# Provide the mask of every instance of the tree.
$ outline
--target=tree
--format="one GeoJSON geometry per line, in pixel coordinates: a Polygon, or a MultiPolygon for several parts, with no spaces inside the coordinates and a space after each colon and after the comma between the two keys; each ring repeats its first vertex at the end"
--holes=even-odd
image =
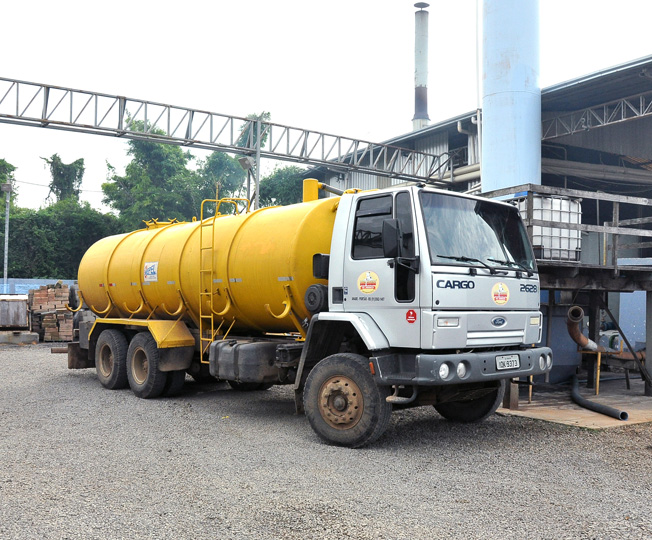
{"type": "Polygon", "coordinates": [[[257,133],[256,121],[261,120],[261,147],[265,146],[268,136],[268,132],[265,131],[265,127],[271,118],[271,113],[263,111],[260,115],[254,114],[250,114],[246,117],[249,121],[241,126],[241,132],[235,144],[236,146],[253,149],[256,147],[257,133]]]}
{"type": "MultiPolygon", "coordinates": [[[[247,175],[236,159],[222,152],[215,151],[206,160],[199,163],[197,182],[190,190],[190,196],[194,205],[198,209],[203,199],[215,199],[216,193],[219,198],[230,197],[241,197],[247,175]]],[[[224,208],[220,212],[228,212],[231,208],[224,208]]]]}
{"type": "Polygon", "coordinates": [[[49,166],[52,178],[49,186],[50,190],[48,199],[53,193],[57,201],[60,201],[71,198],[75,200],[79,200],[80,187],[85,170],[83,157],[69,164],[64,164],[59,155],[55,153],[49,158],[42,158],[49,166]]]}
{"type": "Polygon", "coordinates": [[[303,191],[303,178],[305,171],[297,166],[286,166],[288,167],[277,168],[269,175],[262,179],[260,183],[260,200],[261,206],[280,205],[286,205],[301,202],[303,191]]]}
{"type": "MultiPolygon", "coordinates": [[[[190,220],[199,208],[195,204],[196,199],[188,194],[201,183],[197,173],[188,169],[187,165],[194,157],[189,153],[176,146],[141,140],[130,140],[128,153],[133,160],[127,165],[124,176],[119,176],[111,165],[107,163],[108,169],[107,182],[102,185],[104,195],[103,202],[118,211],[121,221],[127,229],[135,229],[142,225],[142,221],[154,218],[162,219],[190,220]]],[[[143,122],[134,122],[133,131],[143,131],[143,122]]]]}
{"type": "Polygon", "coordinates": [[[17,195],[16,182],[14,174],[16,167],[9,163],[4,159],[0,159],[0,184],[8,183],[11,184],[11,195],[10,200],[12,205],[17,195]]]}
{"type": "MultiPolygon", "coordinates": [[[[82,204],[71,198],[66,198],[38,211],[24,208],[13,208],[11,215],[10,238],[9,275],[18,278],[41,278],[72,279],[76,278],[79,264],[83,255],[92,244],[101,238],[121,232],[120,224],[117,218],[109,214],[103,214],[91,208],[87,201],[82,204]]],[[[4,242],[4,216],[0,220],[0,243],[4,242]]]]}

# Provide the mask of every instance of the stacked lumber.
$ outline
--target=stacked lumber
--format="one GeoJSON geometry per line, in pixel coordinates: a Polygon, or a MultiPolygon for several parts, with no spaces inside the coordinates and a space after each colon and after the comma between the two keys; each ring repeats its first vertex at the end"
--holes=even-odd
{"type": "Polygon", "coordinates": [[[60,283],[42,286],[38,289],[30,290],[28,294],[28,303],[31,314],[32,331],[39,334],[41,340],[50,342],[55,341],[73,341],[73,313],[69,311],[65,307],[69,300],[69,287],[60,283]]]}

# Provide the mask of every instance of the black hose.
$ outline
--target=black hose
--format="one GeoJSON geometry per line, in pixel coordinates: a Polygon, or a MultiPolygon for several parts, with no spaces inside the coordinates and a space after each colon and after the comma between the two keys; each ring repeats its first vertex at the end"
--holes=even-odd
{"type": "Polygon", "coordinates": [[[579,386],[577,377],[575,374],[572,379],[572,387],[571,396],[573,401],[582,407],[617,419],[625,421],[628,420],[628,413],[624,411],[620,411],[614,408],[593,402],[581,396],[579,392],[579,386]]]}

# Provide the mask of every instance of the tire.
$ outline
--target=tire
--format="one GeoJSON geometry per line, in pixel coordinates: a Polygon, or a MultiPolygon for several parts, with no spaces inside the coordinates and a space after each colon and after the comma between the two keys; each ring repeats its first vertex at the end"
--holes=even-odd
{"type": "Polygon", "coordinates": [[[480,422],[494,413],[500,405],[503,399],[505,390],[505,381],[501,380],[498,387],[492,392],[478,398],[467,400],[447,402],[433,405],[438,413],[448,420],[466,423],[480,422]]]}
{"type": "Polygon", "coordinates": [[[262,391],[270,389],[274,385],[270,383],[255,383],[247,382],[227,381],[228,384],[233,390],[246,392],[251,391],[262,391]]]}
{"type": "Polygon", "coordinates": [[[186,373],[184,369],[179,371],[166,372],[167,378],[162,394],[162,395],[170,397],[180,394],[183,389],[185,383],[185,379],[186,373]]]}
{"type": "Polygon", "coordinates": [[[369,369],[368,359],[357,354],[339,353],[328,357],[320,361],[309,373],[304,392],[304,409],[312,428],[324,442],[335,445],[356,448],[370,444],[379,438],[387,428],[392,409],[391,405],[386,400],[389,394],[389,388],[377,386],[369,369]]]}
{"type": "Polygon", "coordinates": [[[127,367],[126,365],[128,346],[127,340],[123,333],[115,329],[108,329],[101,332],[96,345],[95,354],[95,364],[98,378],[101,384],[106,388],[113,390],[122,389],[128,387],[127,367]]]}
{"type": "Polygon", "coordinates": [[[157,397],[161,395],[165,387],[168,377],[168,373],[159,370],[159,352],[155,341],[149,332],[140,332],[131,341],[127,354],[127,373],[129,385],[136,396],[145,399],[157,397]]]}

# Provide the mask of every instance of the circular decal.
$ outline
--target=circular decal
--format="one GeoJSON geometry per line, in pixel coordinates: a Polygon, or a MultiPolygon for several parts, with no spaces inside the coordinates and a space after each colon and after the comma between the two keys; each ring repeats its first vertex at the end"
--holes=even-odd
{"type": "Polygon", "coordinates": [[[371,271],[366,271],[359,276],[358,281],[358,287],[361,292],[365,294],[371,294],[375,292],[378,288],[379,284],[379,279],[377,274],[371,271]]]}
{"type": "Polygon", "coordinates": [[[509,290],[506,284],[502,282],[499,282],[494,285],[492,289],[492,297],[494,302],[498,305],[502,305],[506,304],[509,300],[509,290]]]}
{"type": "Polygon", "coordinates": [[[416,311],[411,309],[406,312],[406,321],[411,324],[415,323],[417,319],[417,316],[416,311]]]}

